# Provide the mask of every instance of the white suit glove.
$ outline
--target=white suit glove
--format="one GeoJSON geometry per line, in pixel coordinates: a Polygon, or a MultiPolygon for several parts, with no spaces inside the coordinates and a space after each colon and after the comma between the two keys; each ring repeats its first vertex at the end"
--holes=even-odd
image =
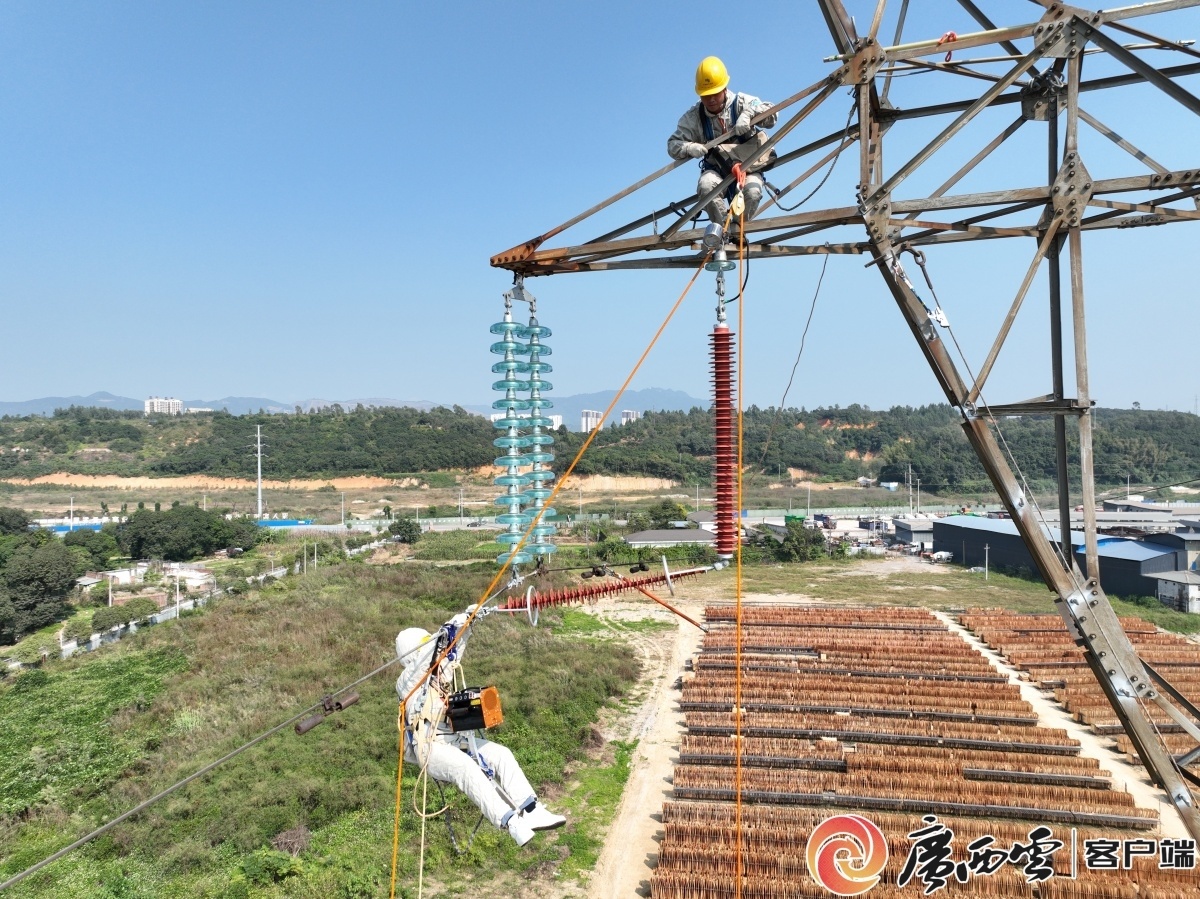
{"type": "Polygon", "coordinates": [[[694,159],[701,159],[707,154],[707,150],[704,144],[695,142],[688,142],[683,145],[683,149],[687,156],[694,159]]]}
{"type": "Polygon", "coordinates": [[[754,130],[751,124],[752,115],[749,108],[741,112],[732,130],[733,135],[740,137],[748,135],[754,130]]]}

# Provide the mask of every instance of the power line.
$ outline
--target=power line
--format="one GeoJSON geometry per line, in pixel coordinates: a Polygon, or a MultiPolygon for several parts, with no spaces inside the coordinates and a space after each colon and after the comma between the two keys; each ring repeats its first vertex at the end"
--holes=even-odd
{"type": "Polygon", "coordinates": [[[799,350],[779,406],[772,421],[764,446],[763,452],[759,465],[764,464],[771,440],[780,415],[786,403],[786,398],[791,386],[805,347],[806,338],[813,316],[828,262],[830,254],[825,254],[823,264],[805,326],[803,330],[799,350]]]}
{"type": "MultiPolygon", "coordinates": [[[[0,884],[0,891],[7,889],[105,833],[117,825],[145,810],[193,781],[202,777],[216,768],[284,729],[302,720],[312,712],[326,707],[323,699],[281,723],[262,733],[225,755],[172,785],[70,844],[0,884]]],[[[401,660],[403,655],[390,660],[352,683],[330,694],[340,695],[363,683],[401,660]]]]}

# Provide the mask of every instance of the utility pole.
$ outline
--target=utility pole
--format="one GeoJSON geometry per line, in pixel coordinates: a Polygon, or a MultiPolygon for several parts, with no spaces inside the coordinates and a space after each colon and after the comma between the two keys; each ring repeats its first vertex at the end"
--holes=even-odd
{"type": "Polygon", "coordinates": [[[585,532],[584,536],[589,558],[590,558],[590,540],[587,520],[583,519],[582,504],[582,484],[578,484],[578,520],[583,522],[585,532]]]}
{"type": "Polygon", "coordinates": [[[69,525],[69,530],[73,532],[73,494],[70,498],[69,525]]]}
{"type": "Polygon", "coordinates": [[[344,491],[341,494],[341,523],[344,528],[345,525],[345,508],[344,491]]]}
{"type": "Polygon", "coordinates": [[[463,489],[460,485],[458,489],[458,501],[460,521],[460,525],[464,523],[464,500],[463,489]]]}
{"type": "Polygon", "coordinates": [[[988,579],[989,569],[989,545],[985,543],[985,564],[984,568],[985,572],[985,581],[989,580],[988,579]]]}
{"type": "Polygon", "coordinates": [[[257,520],[261,521],[263,516],[262,495],[262,451],[261,424],[256,427],[256,434],[257,490],[257,520]]]}
{"type": "Polygon", "coordinates": [[[920,488],[921,482],[920,478],[916,478],[916,513],[919,517],[920,513],[920,488]]]}
{"type": "Polygon", "coordinates": [[[909,498],[909,513],[913,514],[913,483],[911,467],[911,462],[907,467],[906,482],[909,498]]]}

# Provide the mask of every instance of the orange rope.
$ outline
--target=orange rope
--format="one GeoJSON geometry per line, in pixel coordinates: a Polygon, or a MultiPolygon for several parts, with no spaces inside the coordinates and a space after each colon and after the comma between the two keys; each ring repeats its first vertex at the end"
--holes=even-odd
{"type": "Polygon", "coordinates": [[[672,605],[641,586],[632,582],[628,578],[620,577],[621,581],[633,587],[639,592],[670,611],[679,617],[703,631],[705,630],[701,624],[683,612],[672,605]]]}
{"type": "MultiPolygon", "coordinates": [[[[432,663],[424,675],[401,700],[400,705],[402,710],[408,701],[425,683],[431,674],[451,652],[463,634],[467,632],[482,605],[493,592],[512,564],[512,560],[526,543],[539,523],[546,509],[552,507],[554,500],[603,426],[608,417],[616,406],[694,284],[712,251],[704,258],[644,350],[620,388],[556,485],[542,508],[530,523],[520,542],[510,550],[508,559],[501,567],[482,594],[476,608],[452,640],[432,663]]],[[[395,814],[392,883],[392,899],[394,895],[400,820],[400,773],[398,769],[397,802],[395,814]]],[[[401,732],[401,764],[403,760],[402,748],[403,730],[406,722],[402,720],[400,724],[401,732]]]]}
{"type": "MultiPolygon", "coordinates": [[[[740,295],[738,306],[737,362],[738,360],[736,399],[738,426],[737,459],[737,481],[736,562],[735,595],[736,599],[735,652],[735,808],[736,854],[735,899],[741,899],[743,871],[742,861],[742,614],[743,581],[741,519],[741,511],[744,507],[743,480],[744,419],[743,412],[743,376],[745,365],[744,340],[744,322],[745,296],[740,295]]],[[[745,285],[745,225],[744,210],[739,215],[739,261],[738,284],[745,285]]]]}
{"type": "MultiPolygon", "coordinates": [[[[493,592],[512,563],[512,557],[518,554],[539,524],[544,513],[552,504],[585,453],[602,428],[609,415],[616,406],[643,363],[671,320],[703,269],[702,262],[656,332],[620,388],[562,476],[556,484],[541,510],[532,520],[521,540],[509,553],[509,558],[501,567],[482,594],[479,600],[480,607],[493,592]]],[[[478,612],[478,607],[468,618],[453,639],[436,659],[431,663],[430,670],[413,687],[403,701],[412,697],[428,678],[430,673],[447,657],[463,634],[467,632],[478,612]]]]}

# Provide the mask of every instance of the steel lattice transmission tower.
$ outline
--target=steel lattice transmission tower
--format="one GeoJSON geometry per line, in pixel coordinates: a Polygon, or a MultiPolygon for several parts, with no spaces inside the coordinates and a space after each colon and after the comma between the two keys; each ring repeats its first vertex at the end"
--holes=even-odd
{"type": "MultiPolygon", "coordinates": [[[[1026,4],[990,0],[921,0],[911,11],[966,14],[979,30],[906,39],[910,0],[861,0],[862,35],[842,0],[814,0],[834,43],[828,74],[773,107],[781,121],[762,150],[779,149],[771,182],[792,178],[744,227],[749,261],[826,254],[850,255],[875,268],[887,288],[1052,592],[1061,615],[1154,780],[1167,792],[1193,837],[1200,838],[1200,814],[1191,786],[1200,784],[1190,766],[1200,758],[1200,712],[1136,653],[1099,584],[1093,465],[1092,410],[1087,358],[1084,235],[1200,220],[1200,153],[1194,141],[1174,141],[1168,166],[1140,147],[1139,134],[1121,134],[1087,108],[1111,108],[1105,98],[1136,87],[1148,88],[1162,111],[1151,118],[1150,139],[1160,138],[1200,116],[1200,101],[1182,83],[1200,71],[1200,54],[1187,43],[1166,39],[1138,26],[1156,27],[1200,0],[1162,0],[1100,11],[1044,0],[1034,0],[1026,22],[996,24],[1026,11],[1026,4]],[[987,272],[990,281],[1010,274],[1016,289],[984,357],[968,364],[936,296],[923,298],[901,261],[924,272],[924,254],[1017,239],[1031,246],[1028,262],[1014,272],[987,272]],[[1052,537],[1002,442],[997,422],[1009,414],[1054,416],[1060,523],[1069,534],[1072,484],[1083,501],[1085,566],[1052,537]],[[1043,278],[1049,314],[1049,357],[1036,362],[1048,379],[1045,394],[1016,402],[988,403],[983,392],[1033,284],[1043,278]],[[783,212],[785,198],[801,197],[840,154],[858,156],[857,192],[838,207],[783,212]],[[850,90],[855,104],[846,125],[793,148],[791,144],[827,101],[850,90]],[[1197,742],[1197,748],[1173,758],[1147,711],[1156,705],[1197,742]],[[1005,126],[978,137],[980,127],[1004,113],[1005,126]],[[976,151],[965,163],[946,150],[966,144],[976,151]],[[1013,148],[1033,132],[1041,152],[1013,148]],[[955,193],[960,183],[988,184],[990,189],[955,193]]],[[[683,164],[676,161],[547,232],[492,257],[492,264],[523,276],[626,269],[694,268],[704,259],[698,220],[708,200],[730,186],[730,177],[705,196],[686,195],[592,239],[553,248],[552,239],[628,198],[683,164]]]]}

